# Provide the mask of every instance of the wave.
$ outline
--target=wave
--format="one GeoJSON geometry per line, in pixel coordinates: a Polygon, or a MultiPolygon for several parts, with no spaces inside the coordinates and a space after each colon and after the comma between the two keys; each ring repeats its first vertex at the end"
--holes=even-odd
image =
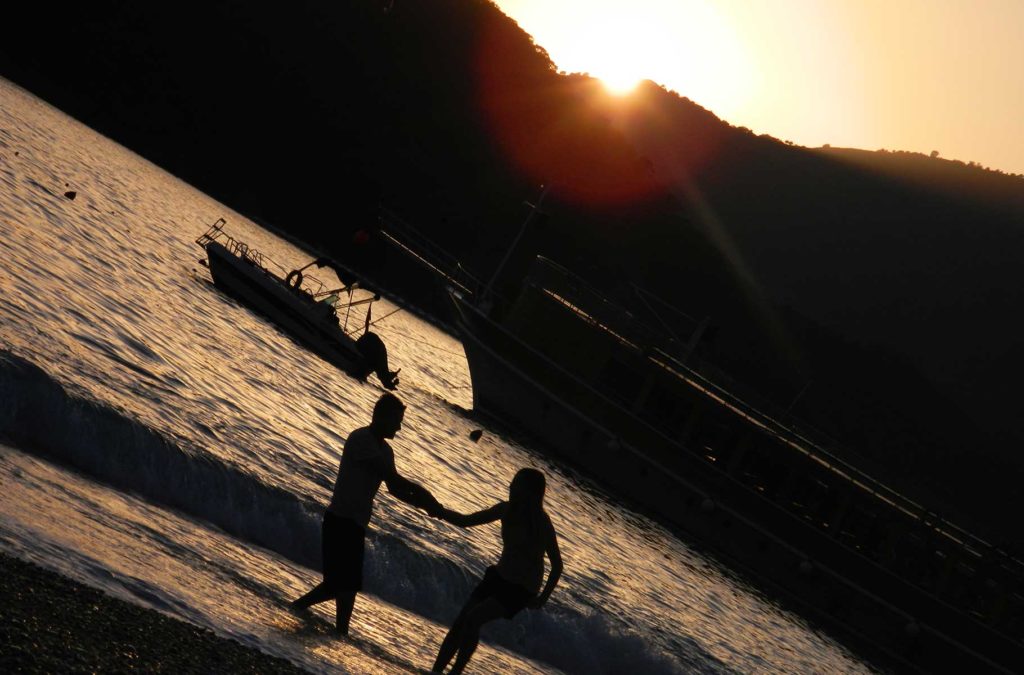
{"type": "MultiPolygon", "coordinates": [[[[300,565],[320,569],[320,505],[277,487],[265,484],[255,476],[203,453],[201,448],[185,448],[113,408],[68,394],[62,386],[36,365],[8,351],[0,349],[0,441],[69,466],[97,480],[210,523],[237,538],[271,550],[300,565]]],[[[698,671],[721,672],[721,665],[696,645],[684,645],[685,654],[663,655],[641,636],[625,628],[629,620],[568,607],[552,601],[545,612],[527,612],[488,631],[488,639],[516,653],[569,672],[620,672],[677,673],[698,671]]],[[[365,574],[367,591],[390,603],[445,625],[452,620],[477,581],[475,573],[443,555],[415,550],[393,534],[371,532],[365,574]]]]}

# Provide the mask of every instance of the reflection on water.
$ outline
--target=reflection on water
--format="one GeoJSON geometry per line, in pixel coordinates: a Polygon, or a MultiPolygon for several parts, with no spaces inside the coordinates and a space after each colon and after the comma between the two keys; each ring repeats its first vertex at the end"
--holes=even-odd
{"type": "MultiPolygon", "coordinates": [[[[0,336],[0,346],[40,368],[70,393],[99,403],[112,415],[134,420],[171,443],[184,470],[211,482],[172,506],[243,539],[205,535],[189,541],[180,522],[151,580],[177,603],[167,611],[208,623],[252,621],[249,611],[274,613],[270,607],[205,606],[210,593],[179,568],[200,569],[220,584],[258,584],[255,594],[279,596],[306,587],[315,574],[295,564],[315,565],[320,506],[328,500],[340,448],[349,431],[366,423],[381,388],[357,382],[299,347],[279,330],[213,288],[193,240],[217,217],[227,217],[229,233],[289,268],[308,263],[309,255],[44,104],[0,80],[0,336]],[[246,505],[214,507],[215,475],[240,494],[281,495],[293,505],[279,517],[246,505]],[[276,532],[265,545],[274,551],[251,550],[248,532],[276,532]]],[[[490,638],[510,651],[503,669],[536,667],[530,659],[575,672],[615,672],[640,664],[648,671],[866,671],[867,667],[790,615],[782,612],[660,527],[624,509],[573,474],[490,429],[474,444],[470,381],[460,343],[443,332],[400,310],[374,328],[388,344],[393,367],[402,367],[400,395],[410,408],[395,444],[398,471],[429,486],[446,506],[466,512],[502,499],[510,478],[520,466],[539,466],[549,475],[548,508],[559,534],[567,570],[545,613],[529,613],[493,631],[490,638]]],[[[433,521],[385,495],[377,503],[367,567],[369,606],[357,605],[354,628],[372,631],[376,644],[424,643],[427,653],[437,646],[439,625],[449,621],[484,566],[498,557],[496,528],[459,529],[433,521]],[[418,615],[434,633],[418,637],[409,624],[418,615]]],[[[118,574],[123,573],[110,544],[64,538],[60,545],[118,574]]],[[[167,504],[170,476],[151,475],[119,488],[136,492],[136,508],[149,508],[146,499],[167,504]]],[[[47,516],[59,503],[39,503],[37,530],[48,531],[47,516]]],[[[70,447],[65,453],[104,453],[99,440],[94,448],[70,447]]],[[[95,506],[110,519],[124,518],[124,511],[95,506]]],[[[51,490],[73,478],[55,471],[51,490]]],[[[169,517],[151,515],[150,524],[171,527],[169,517]]],[[[22,553],[46,560],[49,551],[25,549],[22,553]]],[[[355,309],[348,323],[362,325],[362,308],[355,309]]],[[[127,587],[124,594],[143,597],[144,591],[127,587]]]]}

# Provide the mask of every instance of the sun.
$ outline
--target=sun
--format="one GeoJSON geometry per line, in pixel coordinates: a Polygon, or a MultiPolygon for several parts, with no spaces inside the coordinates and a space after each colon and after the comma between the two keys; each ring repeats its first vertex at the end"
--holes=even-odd
{"type": "Polygon", "coordinates": [[[732,16],[711,0],[560,0],[556,4],[546,0],[499,0],[499,5],[514,4],[521,7],[530,32],[549,54],[560,70],[570,73],[586,73],[601,81],[611,95],[626,97],[644,80],[651,80],[722,114],[730,115],[744,109],[757,86],[754,67],[732,16]],[[535,8],[535,13],[526,14],[526,7],[535,8]]]}
{"type": "Polygon", "coordinates": [[[574,70],[587,73],[600,80],[612,95],[624,96],[632,92],[641,81],[649,75],[649,54],[641,47],[647,28],[637,17],[624,13],[595,12],[582,21],[563,51],[567,65],[574,70]]]}
{"type": "Polygon", "coordinates": [[[632,92],[643,79],[632,72],[627,68],[617,69],[613,72],[599,73],[593,73],[603,84],[610,94],[617,96],[626,96],[632,92]]]}

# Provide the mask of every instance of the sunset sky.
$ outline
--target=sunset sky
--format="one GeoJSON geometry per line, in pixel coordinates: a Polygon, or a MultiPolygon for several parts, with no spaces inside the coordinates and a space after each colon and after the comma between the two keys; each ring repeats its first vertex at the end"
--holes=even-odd
{"type": "Polygon", "coordinates": [[[495,0],[498,5],[543,46],[561,71],[591,73],[620,93],[640,79],[650,79],[699,103],[730,123],[807,146],[824,145],[939,153],[943,157],[973,162],[1012,173],[1024,173],[1024,0],[495,0]]]}

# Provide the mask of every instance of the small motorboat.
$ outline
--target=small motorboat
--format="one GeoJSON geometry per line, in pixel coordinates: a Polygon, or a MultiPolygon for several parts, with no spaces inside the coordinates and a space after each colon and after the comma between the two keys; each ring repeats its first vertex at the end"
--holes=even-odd
{"type": "Polygon", "coordinates": [[[367,308],[365,325],[348,329],[348,319],[352,307],[371,304],[381,296],[363,283],[356,274],[336,262],[323,258],[317,258],[305,266],[280,275],[271,270],[271,266],[284,270],[262,253],[224,232],[226,219],[220,218],[195,242],[207,252],[206,262],[215,285],[228,295],[269,319],[288,335],[323,359],[363,382],[374,372],[386,389],[395,389],[398,384],[398,371],[388,370],[386,346],[370,329],[370,307],[367,308]],[[306,271],[313,266],[333,268],[343,285],[333,289],[306,271]],[[369,295],[356,299],[357,289],[369,295]]]}

